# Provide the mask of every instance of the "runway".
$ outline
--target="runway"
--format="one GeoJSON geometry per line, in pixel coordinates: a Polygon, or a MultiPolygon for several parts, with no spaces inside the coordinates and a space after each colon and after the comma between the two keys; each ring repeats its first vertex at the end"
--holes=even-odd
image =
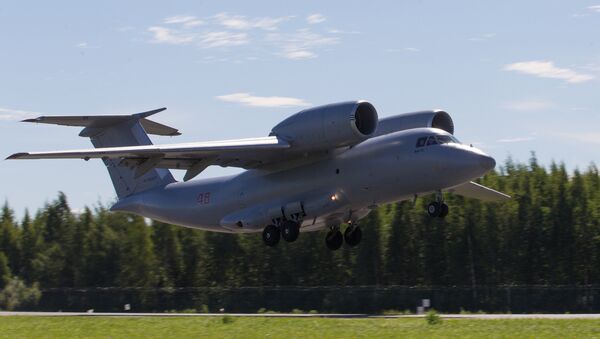
{"type": "MultiPolygon", "coordinates": [[[[80,312],[16,312],[0,311],[0,317],[19,316],[50,317],[156,317],[221,317],[225,316],[236,317],[279,318],[346,318],[350,319],[355,318],[421,318],[425,315],[381,315],[359,314],[305,314],[283,313],[124,313],[80,312]]],[[[499,319],[600,319],[600,314],[440,314],[440,317],[446,319],[480,319],[484,320],[499,319]]]]}

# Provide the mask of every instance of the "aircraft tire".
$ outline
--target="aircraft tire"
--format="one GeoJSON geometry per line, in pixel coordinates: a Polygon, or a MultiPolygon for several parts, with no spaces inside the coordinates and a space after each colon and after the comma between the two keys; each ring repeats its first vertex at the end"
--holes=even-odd
{"type": "Polygon", "coordinates": [[[332,230],[327,233],[327,235],[325,239],[326,245],[329,249],[333,251],[337,250],[342,246],[343,242],[343,237],[342,233],[338,230],[332,230]]]}
{"type": "Polygon", "coordinates": [[[279,228],[274,225],[267,225],[263,231],[262,236],[264,243],[268,246],[272,247],[278,244],[281,234],[279,228]]]}
{"type": "Polygon", "coordinates": [[[344,234],[344,239],[347,245],[351,247],[353,247],[357,246],[360,242],[362,238],[362,232],[359,226],[348,226],[345,231],[344,234]]]}
{"type": "Polygon", "coordinates": [[[289,220],[286,220],[282,222],[281,227],[281,236],[285,241],[290,242],[294,242],[298,238],[300,231],[300,226],[298,222],[293,221],[289,220]]]}
{"type": "Polygon", "coordinates": [[[449,208],[447,204],[443,203],[440,206],[440,212],[438,216],[438,217],[443,218],[447,216],[449,212],[449,208]]]}
{"type": "Polygon", "coordinates": [[[427,205],[427,213],[432,217],[436,217],[440,215],[440,209],[441,211],[440,204],[440,203],[434,201],[427,205]]]}

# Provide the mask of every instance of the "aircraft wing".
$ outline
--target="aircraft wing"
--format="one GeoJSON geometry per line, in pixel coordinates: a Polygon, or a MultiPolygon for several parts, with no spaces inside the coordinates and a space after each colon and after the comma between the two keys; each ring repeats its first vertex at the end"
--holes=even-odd
{"type": "Polygon", "coordinates": [[[507,200],[511,198],[510,196],[474,182],[467,182],[467,183],[456,186],[447,190],[448,191],[469,198],[473,198],[481,200],[487,202],[499,202],[507,200]]]}
{"type": "Polygon", "coordinates": [[[276,161],[283,157],[283,152],[290,147],[289,143],[274,136],[259,138],[204,142],[158,145],[132,146],[41,152],[31,152],[15,153],[6,159],[67,159],[71,158],[88,160],[92,158],[113,159],[120,159],[119,166],[136,167],[136,176],[140,176],[153,168],[188,169],[184,179],[189,180],[211,165],[228,166],[246,168],[257,168],[276,161]]]}

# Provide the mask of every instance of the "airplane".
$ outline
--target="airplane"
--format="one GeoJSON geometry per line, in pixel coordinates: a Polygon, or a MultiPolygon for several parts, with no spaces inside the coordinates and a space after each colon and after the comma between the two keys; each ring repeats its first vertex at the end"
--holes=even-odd
{"type": "Polygon", "coordinates": [[[90,138],[94,149],[15,153],[6,159],[101,159],[107,168],[118,198],[110,210],[129,212],[167,223],[211,231],[234,233],[262,232],[263,241],[268,246],[276,246],[282,237],[287,242],[294,242],[301,232],[328,230],[324,241],[330,250],[338,250],[344,242],[350,247],[357,246],[363,237],[358,221],[379,205],[417,198],[422,195],[435,193],[435,199],[427,205],[427,213],[432,217],[444,218],[450,211],[442,196],[444,191],[487,201],[504,201],[510,196],[472,182],[495,167],[496,161],[475,146],[462,144],[454,135],[454,123],[450,115],[442,110],[430,110],[401,114],[379,119],[377,111],[371,102],[360,100],[337,103],[305,109],[287,118],[275,126],[267,137],[219,141],[154,145],[148,135],[179,136],[179,130],[147,119],[165,108],[129,115],[97,116],[43,116],[22,121],[29,122],[84,127],[78,135],[90,138]],[[190,180],[212,165],[247,169],[240,174],[207,179],[190,180]],[[170,169],[186,170],[182,183],[175,180],[170,169]],[[340,225],[347,225],[342,235],[340,225]]]}

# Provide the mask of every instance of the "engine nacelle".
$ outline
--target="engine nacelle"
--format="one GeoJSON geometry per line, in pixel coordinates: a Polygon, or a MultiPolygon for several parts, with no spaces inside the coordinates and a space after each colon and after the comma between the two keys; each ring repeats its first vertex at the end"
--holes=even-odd
{"type": "Polygon", "coordinates": [[[423,111],[401,114],[381,119],[377,129],[377,135],[382,135],[404,130],[416,128],[421,128],[425,127],[442,129],[451,134],[454,134],[454,124],[452,118],[447,112],[440,110],[433,110],[429,111],[423,111]]]}
{"type": "Polygon", "coordinates": [[[286,140],[291,143],[295,150],[330,149],[358,144],[375,134],[378,124],[378,113],[372,104],[366,101],[350,101],[311,108],[299,112],[284,120],[273,128],[270,135],[275,135],[286,140]]]}

